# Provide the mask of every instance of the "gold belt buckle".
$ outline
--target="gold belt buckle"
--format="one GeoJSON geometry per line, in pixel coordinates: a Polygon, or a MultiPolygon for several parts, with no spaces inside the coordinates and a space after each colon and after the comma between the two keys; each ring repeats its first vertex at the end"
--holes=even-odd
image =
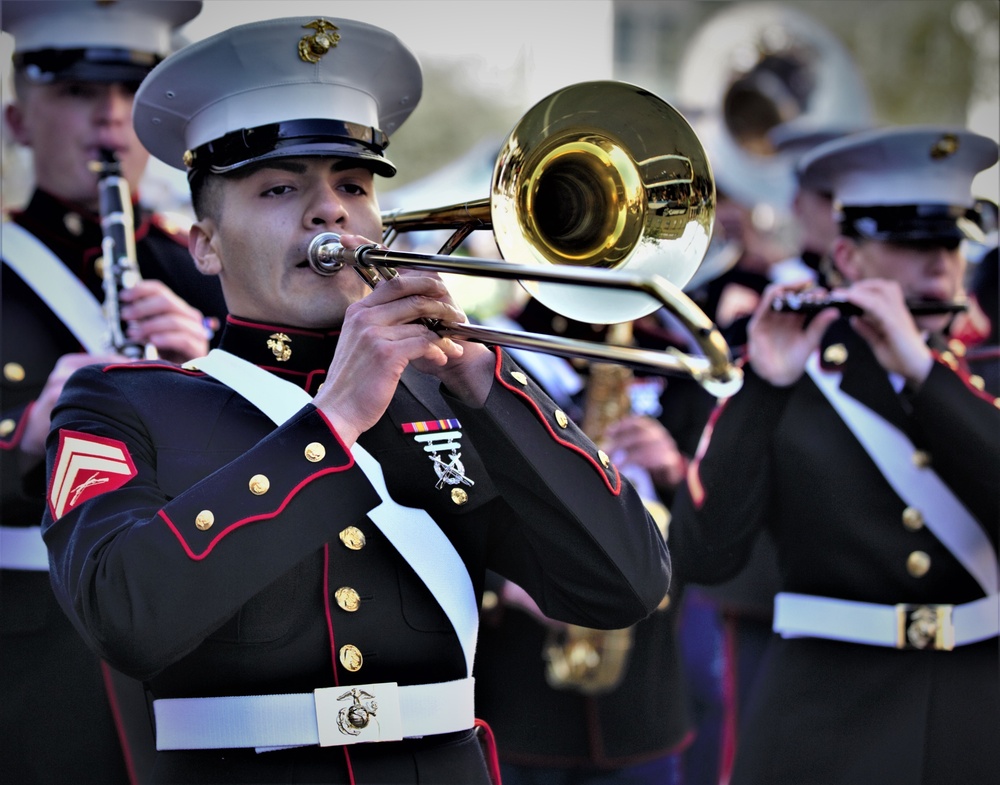
{"type": "Polygon", "coordinates": [[[930,649],[942,651],[951,651],[954,647],[955,633],[952,615],[954,605],[912,604],[901,603],[895,606],[897,622],[897,632],[896,649],[930,649]]]}

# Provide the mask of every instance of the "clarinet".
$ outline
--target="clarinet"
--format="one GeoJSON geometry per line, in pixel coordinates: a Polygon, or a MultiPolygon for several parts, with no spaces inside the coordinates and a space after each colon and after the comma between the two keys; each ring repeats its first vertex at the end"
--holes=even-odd
{"type": "MultiPolygon", "coordinates": [[[[771,311],[794,313],[812,316],[829,307],[837,308],[843,316],[856,316],[863,313],[862,309],[852,303],[828,294],[806,293],[793,293],[789,292],[772,300],[771,311]]],[[[960,313],[968,310],[968,303],[962,299],[952,301],[907,301],[907,308],[912,315],[917,316],[960,313]]]]}
{"type": "Polygon", "coordinates": [[[121,166],[114,151],[103,149],[99,160],[92,166],[98,173],[99,204],[102,233],[104,312],[109,334],[108,344],[117,352],[131,359],[157,359],[156,347],[151,344],[142,345],[126,338],[126,326],[121,320],[119,292],[134,286],[141,278],[136,257],[133,212],[129,186],[121,172],[121,166]]]}

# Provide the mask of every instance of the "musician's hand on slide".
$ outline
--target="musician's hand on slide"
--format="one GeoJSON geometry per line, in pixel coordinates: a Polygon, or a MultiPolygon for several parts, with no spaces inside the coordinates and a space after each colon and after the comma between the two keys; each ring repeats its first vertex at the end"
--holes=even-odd
{"type": "Polygon", "coordinates": [[[121,319],[127,324],[127,338],[137,343],[153,345],[163,359],[179,363],[206,355],[209,349],[208,335],[204,325],[204,316],[199,310],[189,305],[161,281],[144,279],[132,286],[121,290],[119,294],[121,319]]]}

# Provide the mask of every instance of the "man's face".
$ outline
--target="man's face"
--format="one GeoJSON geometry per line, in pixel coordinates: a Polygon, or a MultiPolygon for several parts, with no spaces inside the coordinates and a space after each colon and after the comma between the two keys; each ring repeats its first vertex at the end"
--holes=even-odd
{"type": "Polygon", "coordinates": [[[32,149],[35,181],[37,186],[60,198],[97,209],[97,174],[89,169],[90,163],[99,159],[101,148],[113,150],[120,160],[123,174],[135,193],[150,156],[136,137],[131,120],[134,91],[125,85],[67,81],[45,85],[30,85],[23,89],[17,103],[8,108],[8,122],[18,142],[32,149]]]}
{"type": "MultiPolygon", "coordinates": [[[[840,268],[851,281],[876,278],[893,280],[899,282],[906,300],[951,301],[964,295],[963,281],[966,267],[966,261],[963,247],[957,243],[926,242],[892,243],[869,241],[856,242],[839,238],[838,246],[843,243],[849,257],[849,269],[840,268]]],[[[950,316],[932,316],[918,318],[918,325],[925,329],[935,330],[944,327],[950,316]]]]}
{"type": "Polygon", "coordinates": [[[243,318],[306,328],[326,329],[340,326],[346,307],[370,291],[354,270],[347,268],[328,278],[314,273],[306,262],[310,241],[319,233],[359,234],[376,241],[381,237],[382,224],[371,172],[349,159],[303,157],[274,160],[254,167],[248,176],[226,178],[221,184],[221,197],[213,215],[197,222],[192,229],[191,250],[202,272],[219,275],[230,312],[243,318]]]}
{"type": "Polygon", "coordinates": [[[810,189],[800,189],[796,194],[793,206],[801,236],[800,245],[803,250],[823,255],[829,254],[833,243],[839,232],[839,228],[834,215],[832,198],[828,195],[810,189]]]}

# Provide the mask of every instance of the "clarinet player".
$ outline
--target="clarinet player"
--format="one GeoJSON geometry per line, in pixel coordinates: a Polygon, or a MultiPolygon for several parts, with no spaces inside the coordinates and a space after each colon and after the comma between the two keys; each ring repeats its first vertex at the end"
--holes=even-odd
{"type": "MultiPolygon", "coordinates": [[[[200,12],[201,2],[5,2],[2,27],[14,38],[13,77],[16,98],[4,108],[12,140],[31,150],[33,192],[25,208],[12,213],[2,227],[2,411],[0,425],[2,508],[0,523],[2,689],[0,693],[0,777],[10,783],[133,782],[142,763],[141,748],[125,749],[145,720],[144,699],[138,693],[139,724],[121,722],[133,693],[114,692],[115,717],[106,684],[114,676],[86,648],[52,597],[46,553],[38,530],[44,506],[44,446],[52,408],[68,376],[80,366],[121,356],[105,343],[106,326],[100,307],[105,295],[101,274],[102,247],[98,179],[94,166],[103,147],[115,154],[133,198],[149,157],[131,128],[132,96],[144,76],[169,50],[171,32],[200,12]]],[[[216,281],[199,276],[186,249],[187,236],[137,204],[134,208],[135,254],[143,280],[121,294],[121,314],[131,326],[128,340],[154,347],[163,359],[182,361],[205,353],[209,345],[206,324],[224,317],[224,304],[216,281]]]]}

